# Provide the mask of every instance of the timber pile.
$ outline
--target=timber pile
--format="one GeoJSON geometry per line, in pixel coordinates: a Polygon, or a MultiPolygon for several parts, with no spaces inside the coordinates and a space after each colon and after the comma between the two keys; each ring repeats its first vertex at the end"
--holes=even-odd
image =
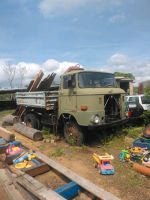
{"type": "Polygon", "coordinates": [[[23,135],[35,141],[38,141],[43,139],[42,132],[38,130],[28,127],[20,123],[16,123],[15,125],[14,123],[13,129],[23,135]]]}
{"type": "Polygon", "coordinates": [[[42,81],[41,82],[38,87],[37,90],[40,91],[49,91],[51,85],[56,75],[57,74],[53,73],[50,75],[50,74],[42,81]]]}

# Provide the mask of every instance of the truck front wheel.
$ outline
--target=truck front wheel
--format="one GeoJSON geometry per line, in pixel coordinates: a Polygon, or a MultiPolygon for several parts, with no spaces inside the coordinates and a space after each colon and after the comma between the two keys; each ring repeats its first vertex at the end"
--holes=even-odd
{"type": "Polygon", "coordinates": [[[66,142],[72,145],[76,145],[80,146],[82,145],[84,140],[84,136],[82,131],[78,124],[76,122],[70,121],[72,122],[66,122],[64,126],[64,134],[66,142]]]}
{"type": "Polygon", "coordinates": [[[27,114],[26,116],[25,114],[24,121],[26,125],[27,126],[31,128],[40,129],[40,124],[39,120],[35,115],[31,114],[27,114]]]}

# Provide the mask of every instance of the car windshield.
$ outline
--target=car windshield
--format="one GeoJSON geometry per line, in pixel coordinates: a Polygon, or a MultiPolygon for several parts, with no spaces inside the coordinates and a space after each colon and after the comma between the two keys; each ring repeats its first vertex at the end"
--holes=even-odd
{"type": "Polygon", "coordinates": [[[139,97],[135,96],[136,97],[129,97],[129,102],[131,103],[135,103],[139,102],[139,97]]]}
{"type": "Polygon", "coordinates": [[[142,104],[150,104],[150,96],[142,96],[141,98],[142,104]]]}
{"type": "Polygon", "coordinates": [[[100,72],[81,72],[83,73],[79,73],[79,87],[82,88],[95,88],[112,87],[117,87],[117,84],[115,79],[113,75],[113,74],[106,73],[100,72]]]}

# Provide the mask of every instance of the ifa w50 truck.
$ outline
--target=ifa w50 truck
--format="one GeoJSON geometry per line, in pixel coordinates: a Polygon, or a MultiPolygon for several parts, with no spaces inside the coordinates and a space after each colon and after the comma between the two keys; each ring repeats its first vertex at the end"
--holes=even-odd
{"type": "Polygon", "coordinates": [[[39,129],[46,125],[55,127],[58,132],[63,130],[64,137],[68,142],[71,138],[77,145],[81,145],[83,143],[85,135],[88,129],[102,129],[109,126],[119,126],[126,121],[124,101],[125,99],[125,92],[117,86],[115,79],[113,74],[104,72],[90,71],[82,69],[72,70],[69,72],[63,74],[60,78],[60,87],[51,87],[49,91],[24,92],[20,92],[16,93],[16,97],[17,105],[21,105],[25,108],[25,112],[23,114],[22,119],[26,124],[26,125],[34,128],[39,129]]]}

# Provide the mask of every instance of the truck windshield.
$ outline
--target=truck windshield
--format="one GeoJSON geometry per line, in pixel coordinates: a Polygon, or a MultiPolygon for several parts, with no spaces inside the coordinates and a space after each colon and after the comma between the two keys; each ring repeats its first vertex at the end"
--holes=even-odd
{"type": "Polygon", "coordinates": [[[113,75],[113,74],[106,73],[102,72],[81,72],[83,73],[79,73],[79,87],[82,88],[95,88],[112,87],[117,87],[117,84],[115,79],[113,75]]]}
{"type": "Polygon", "coordinates": [[[141,98],[142,104],[150,104],[150,96],[142,96],[141,98]]]}

